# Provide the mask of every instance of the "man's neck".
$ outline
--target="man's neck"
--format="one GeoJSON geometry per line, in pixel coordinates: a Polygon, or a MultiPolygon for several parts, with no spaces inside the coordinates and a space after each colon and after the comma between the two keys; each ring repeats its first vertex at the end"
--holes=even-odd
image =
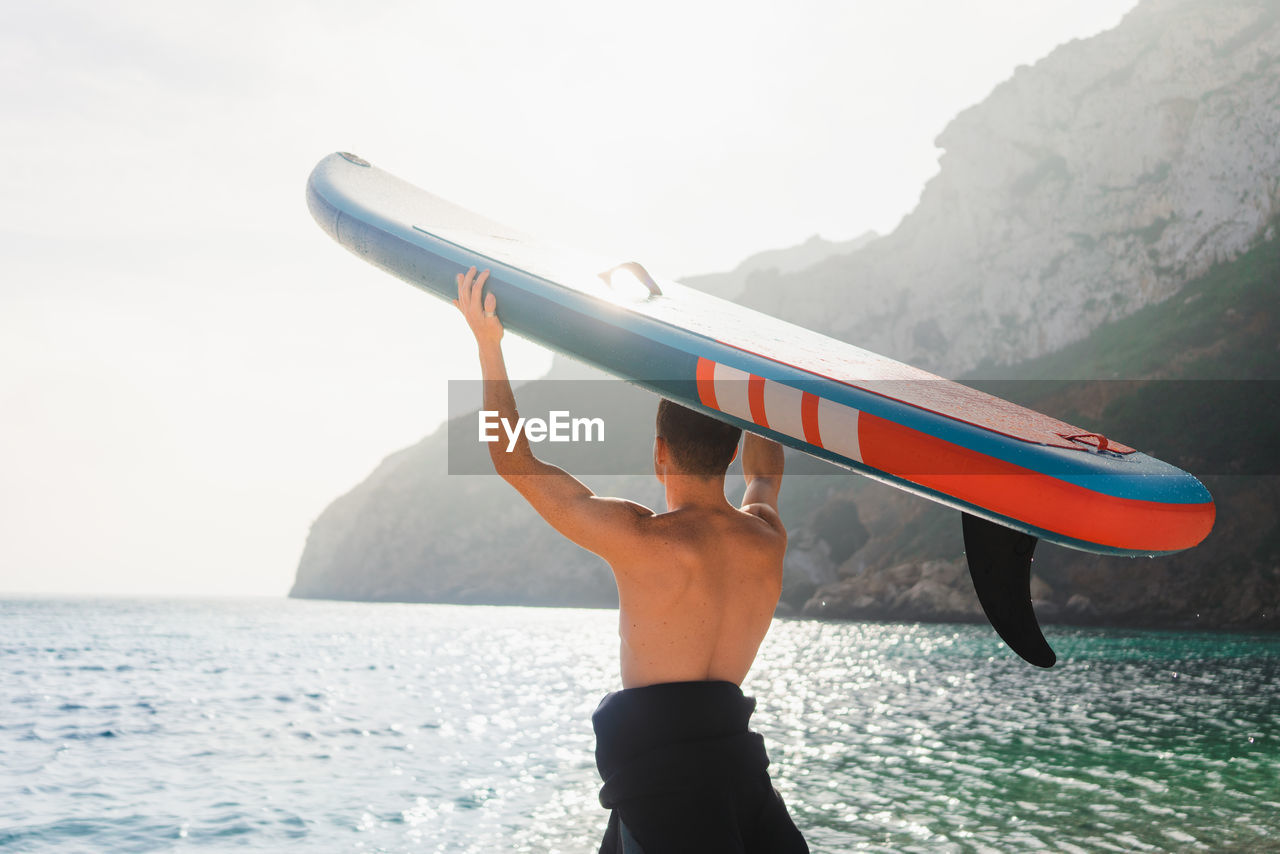
{"type": "Polygon", "coordinates": [[[665,494],[668,511],[673,511],[698,507],[713,509],[729,505],[724,493],[724,476],[710,477],[701,477],[693,475],[679,475],[667,474],[664,479],[665,494]]]}

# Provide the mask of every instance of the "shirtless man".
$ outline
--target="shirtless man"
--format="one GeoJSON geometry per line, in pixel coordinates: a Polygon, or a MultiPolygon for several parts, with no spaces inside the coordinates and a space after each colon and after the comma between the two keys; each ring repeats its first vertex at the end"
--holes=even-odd
{"type": "MultiPolygon", "coordinates": [[[[736,509],[724,497],[724,478],[742,431],[664,400],[659,407],[653,454],[654,472],[665,488],[668,511],[662,514],[625,499],[601,497],[568,473],[535,457],[522,433],[510,453],[503,442],[489,445],[493,466],[551,526],[573,542],[603,558],[613,570],[619,593],[622,691],[607,696],[592,717],[598,738],[597,759],[605,782],[600,801],[612,811],[601,852],[766,852],[774,854],[808,850],[765,772],[768,762],[760,736],[746,729],[755,702],[739,690],[769,627],[780,595],[786,534],[776,507],[784,465],[779,444],[748,433],[743,446],[744,502],[736,509]]],[[[502,330],[495,294],[483,292],[488,271],[457,276],[459,306],[477,340],[484,383],[483,406],[513,424],[518,416],[501,349],[502,330]]]]}

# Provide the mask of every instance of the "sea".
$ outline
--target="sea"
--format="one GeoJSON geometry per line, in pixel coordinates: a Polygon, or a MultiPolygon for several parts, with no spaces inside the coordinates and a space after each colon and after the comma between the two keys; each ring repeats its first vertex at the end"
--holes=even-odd
{"type": "MultiPolygon", "coordinates": [[[[209,600],[25,598],[0,601],[0,852],[592,852],[608,818],[599,804],[590,715],[603,694],[618,688],[616,613],[611,611],[246,599],[209,600]]],[[[1280,851],[1280,635],[1048,628],[1060,662],[1049,671],[1033,668],[1012,655],[986,626],[845,623],[777,620],[743,689],[759,700],[753,727],[766,738],[774,781],[814,852],[1280,851]]]]}

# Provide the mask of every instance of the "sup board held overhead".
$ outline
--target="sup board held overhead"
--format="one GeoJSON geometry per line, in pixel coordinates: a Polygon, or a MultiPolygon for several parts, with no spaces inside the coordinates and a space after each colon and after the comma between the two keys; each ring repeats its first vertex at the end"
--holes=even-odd
{"type": "Polygon", "coordinates": [[[336,241],[369,263],[447,301],[456,297],[455,275],[473,266],[491,271],[486,287],[496,295],[502,324],[517,334],[718,419],[961,511],[968,565],[979,600],[997,632],[1015,652],[1034,664],[1051,667],[1056,658],[1037,625],[1029,593],[1031,560],[1038,539],[1097,553],[1132,556],[1171,553],[1197,545],[1211,530],[1216,510],[1206,487],[1188,473],[1120,443],[938,376],[650,274],[640,263],[551,247],[421,190],[346,152],[325,157],[309,176],[306,201],[314,218],[336,241]]]}

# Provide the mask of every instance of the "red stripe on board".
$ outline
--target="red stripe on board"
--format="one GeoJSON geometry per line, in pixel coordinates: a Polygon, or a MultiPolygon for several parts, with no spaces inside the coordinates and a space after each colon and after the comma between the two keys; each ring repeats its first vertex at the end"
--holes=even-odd
{"type": "Polygon", "coordinates": [[[1215,516],[1214,503],[1174,504],[1109,496],[957,445],[864,412],[859,415],[859,435],[862,457],[867,465],[1026,523],[1076,539],[1122,549],[1153,552],[1182,550],[1200,543],[1211,530],[1215,516]]]}
{"type": "Polygon", "coordinates": [[[805,441],[820,448],[824,447],[821,440],[818,415],[819,397],[807,391],[802,393],[801,414],[805,441]]]}
{"type": "Polygon", "coordinates": [[[765,381],[763,377],[750,374],[748,385],[748,401],[752,419],[758,426],[769,427],[764,400],[765,381]]]}
{"type": "Polygon", "coordinates": [[[715,392],[714,377],[715,362],[699,357],[696,368],[696,385],[700,402],[707,407],[718,410],[718,406],[715,392]]]}

